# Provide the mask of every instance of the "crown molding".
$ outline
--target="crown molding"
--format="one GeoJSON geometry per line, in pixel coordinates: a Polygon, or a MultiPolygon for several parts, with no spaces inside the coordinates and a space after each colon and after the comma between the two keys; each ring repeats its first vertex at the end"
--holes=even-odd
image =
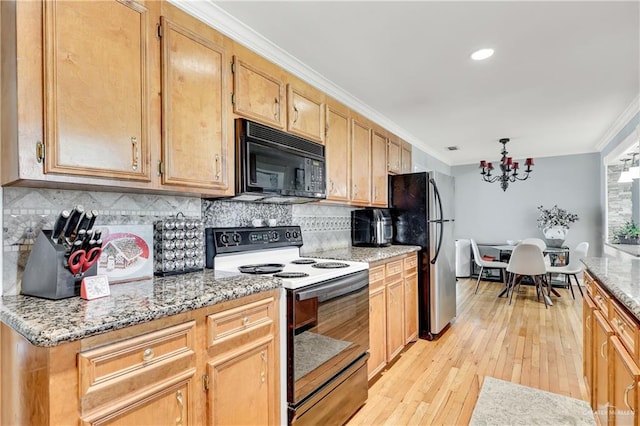
{"type": "Polygon", "coordinates": [[[595,147],[598,152],[601,152],[607,145],[623,128],[640,110],[640,95],[637,95],[631,103],[613,123],[595,147]]]}
{"type": "Polygon", "coordinates": [[[310,84],[360,114],[364,116],[433,157],[449,165],[450,159],[406,131],[391,120],[359,99],[326,78],[224,10],[218,6],[211,0],[167,0],[172,4],[209,25],[226,36],[241,44],[310,84]]]}

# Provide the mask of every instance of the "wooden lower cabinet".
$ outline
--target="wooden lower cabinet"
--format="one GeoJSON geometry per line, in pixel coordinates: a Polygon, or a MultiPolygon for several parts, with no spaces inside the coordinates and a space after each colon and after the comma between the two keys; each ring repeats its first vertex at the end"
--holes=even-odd
{"type": "Polygon", "coordinates": [[[640,376],[640,370],[623,345],[619,337],[613,336],[610,341],[612,347],[610,351],[611,359],[611,376],[609,421],[614,424],[639,425],[638,408],[639,397],[638,387],[640,376]]]}
{"type": "Polygon", "coordinates": [[[369,303],[370,357],[368,361],[368,376],[370,380],[377,374],[403,350],[406,344],[417,339],[417,319],[417,255],[413,253],[408,255],[402,255],[371,265],[369,275],[369,303]]]}
{"type": "Polygon", "coordinates": [[[240,424],[265,425],[278,424],[280,419],[280,403],[278,311],[279,290],[272,290],[219,304],[52,347],[36,347],[6,324],[1,324],[2,357],[1,361],[2,407],[0,424],[7,425],[206,425],[240,424]]]}
{"type": "Polygon", "coordinates": [[[384,282],[384,265],[370,269],[370,279],[369,286],[370,290],[369,305],[369,349],[370,356],[368,360],[368,375],[369,379],[374,376],[383,369],[387,362],[386,319],[387,315],[386,298],[386,292],[384,282]]]}
{"type": "Polygon", "coordinates": [[[208,407],[207,412],[209,425],[228,425],[232,424],[253,425],[264,425],[275,424],[280,420],[275,418],[275,404],[277,400],[275,393],[274,381],[278,381],[273,361],[275,357],[274,338],[270,337],[253,345],[249,345],[223,355],[208,363],[207,372],[209,378],[208,391],[208,407]]]}
{"type": "Polygon", "coordinates": [[[584,299],[583,311],[584,361],[584,375],[591,403],[597,422],[601,425],[640,425],[639,411],[640,395],[638,388],[640,384],[640,355],[638,351],[638,336],[640,332],[640,322],[625,310],[621,304],[586,272],[583,278],[587,289],[584,299]]]}

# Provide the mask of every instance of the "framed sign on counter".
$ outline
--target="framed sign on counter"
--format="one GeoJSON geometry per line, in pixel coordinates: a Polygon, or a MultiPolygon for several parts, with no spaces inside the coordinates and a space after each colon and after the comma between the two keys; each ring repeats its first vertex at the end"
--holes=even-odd
{"type": "Polygon", "coordinates": [[[107,276],[110,284],[141,280],[153,277],[153,225],[113,225],[97,227],[102,233],[102,252],[98,264],[98,274],[103,274],[107,276]]]}

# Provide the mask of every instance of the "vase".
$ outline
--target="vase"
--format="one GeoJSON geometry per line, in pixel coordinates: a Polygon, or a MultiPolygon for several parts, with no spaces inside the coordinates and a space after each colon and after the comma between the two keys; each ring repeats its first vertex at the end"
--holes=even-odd
{"type": "Polygon", "coordinates": [[[545,238],[548,247],[559,248],[563,246],[565,238],[568,233],[568,229],[560,226],[554,226],[550,227],[543,228],[543,234],[545,238]]]}

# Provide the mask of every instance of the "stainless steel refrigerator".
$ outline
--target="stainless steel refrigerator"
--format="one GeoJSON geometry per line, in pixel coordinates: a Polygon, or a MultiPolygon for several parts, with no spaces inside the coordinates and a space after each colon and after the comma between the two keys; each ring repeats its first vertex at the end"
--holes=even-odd
{"type": "Polygon", "coordinates": [[[417,245],[423,247],[419,253],[418,284],[419,312],[419,337],[432,340],[444,331],[456,315],[455,243],[453,230],[454,220],[453,198],[454,192],[454,178],[438,172],[424,172],[389,176],[389,207],[391,211],[394,230],[394,244],[417,245]]]}

